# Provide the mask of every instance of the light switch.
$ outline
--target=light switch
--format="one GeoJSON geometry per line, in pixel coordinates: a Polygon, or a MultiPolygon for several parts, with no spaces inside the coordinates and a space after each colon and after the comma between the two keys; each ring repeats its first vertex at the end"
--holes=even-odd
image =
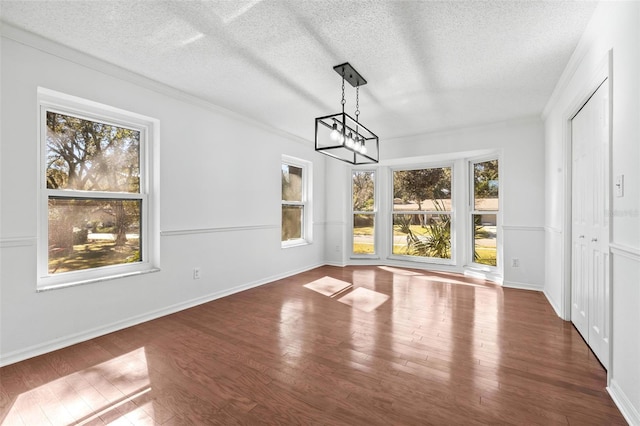
{"type": "Polygon", "coordinates": [[[616,197],[623,197],[624,195],[624,175],[617,175],[615,178],[614,184],[615,192],[616,197]]]}

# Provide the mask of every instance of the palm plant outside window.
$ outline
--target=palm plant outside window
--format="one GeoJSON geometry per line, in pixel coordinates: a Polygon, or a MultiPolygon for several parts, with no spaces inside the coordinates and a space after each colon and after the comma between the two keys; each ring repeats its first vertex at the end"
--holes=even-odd
{"type": "Polygon", "coordinates": [[[452,259],[452,240],[451,236],[452,222],[452,167],[435,167],[412,170],[399,170],[393,171],[393,239],[392,254],[397,255],[407,256],[417,259],[452,259]]]}

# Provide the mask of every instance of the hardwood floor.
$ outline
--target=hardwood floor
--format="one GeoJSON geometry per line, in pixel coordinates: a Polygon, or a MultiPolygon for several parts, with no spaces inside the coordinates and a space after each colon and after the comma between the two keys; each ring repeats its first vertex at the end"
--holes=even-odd
{"type": "Polygon", "coordinates": [[[383,267],[323,267],[0,369],[0,419],[3,425],[122,424],[223,424],[346,424],[350,425],[503,424],[627,424],[606,392],[606,373],[571,324],[558,319],[542,293],[509,289],[451,274],[383,267]]]}

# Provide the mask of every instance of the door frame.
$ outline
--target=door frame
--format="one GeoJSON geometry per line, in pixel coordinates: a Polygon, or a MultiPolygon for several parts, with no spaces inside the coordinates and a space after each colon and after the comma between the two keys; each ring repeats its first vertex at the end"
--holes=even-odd
{"type": "MultiPolygon", "coordinates": [[[[581,87],[578,94],[565,112],[563,119],[563,155],[564,173],[563,177],[564,191],[563,245],[562,249],[563,267],[561,291],[561,300],[562,318],[567,321],[571,321],[571,279],[572,251],[572,137],[571,124],[573,119],[605,80],[608,80],[609,100],[608,106],[609,124],[608,134],[609,140],[609,151],[608,155],[609,171],[606,184],[608,188],[609,206],[611,206],[612,158],[611,152],[612,148],[612,129],[613,118],[612,114],[613,96],[613,51],[609,50],[599,63],[594,74],[581,87]]],[[[612,268],[609,268],[609,305],[608,310],[609,322],[609,357],[612,357],[613,339],[611,333],[612,307],[611,274],[612,268]]],[[[609,363],[608,378],[612,377],[611,363],[609,363]]],[[[611,242],[611,227],[609,227],[608,241],[611,242]]]]}

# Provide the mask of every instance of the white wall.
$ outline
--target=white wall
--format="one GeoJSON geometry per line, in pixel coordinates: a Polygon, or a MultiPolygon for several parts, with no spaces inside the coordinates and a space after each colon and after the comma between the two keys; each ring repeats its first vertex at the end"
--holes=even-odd
{"type": "Polygon", "coordinates": [[[545,293],[560,315],[567,319],[570,315],[567,304],[569,295],[568,286],[569,263],[565,262],[567,236],[571,235],[565,220],[569,213],[566,203],[570,196],[567,192],[567,170],[566,166],[568,135],[566,128],[571,113],[592,87],[595,75],[604,59],[612,52],[612,129],[611,176],[624,175],[625,193],[623,198],[612,197],[611,220],[612,282],[611,289],[612,303],[612,350],[609,374],[609,391],[630,424],[640,424],[640,178],[640,2],[601,2],[597,8],[592,19],[545,110],[545,177],[546,208],[545,213],[546,239],[545,250],[546,256],[545,293]]]}
{"type": "MultiPolygon", "coordinates": [[[[381,167],[410,160],[414,164],[447,161],[456,158],[468,158],[495,153],[500,155],[502,204],[503,259],[505,263],[503,281],[505,286],[542,290],[544,283],[544,136],[542,121],[536,117],[484,126],[390,140],[381,139],[381,167]],[[520,259],[520,267],[511,267],[511,258],[520,259]]],[[[344,244],[350,235],[348,215],[349,209],[349,175],[344,166],[330,166],[336,169],[328,173],[327,192],[333,195],[327,198],[327,205],[332,207],[327,213],[329,223],[326,243],[329,259],[338,263],[368,263],[349,259],[348,253],[331,253],[330,247],[344,244]]],[[[439,268],[462,272],[464,266],[460,262],[455,268],[439,268]]],[[[404,261],[404,266],[419,267],[424,264],[404,261]]],[[[374,262],[401,265],[382,258],[374,262]]],[[[465,241],[458,241],[458,246],[465,245],[465,241]]]]}
{"type": "Polygon", "coordinates": [[[1,199],[0,236],[0,363],[7,364],[116,329],[319,265],[324,264],[324,157],[313,152],[313,143],[282,134],[124,71],[20,32],[3,28],[1,51],[1,114],[0,177],[1,199]],[[37,151],[37,86],[58,91],[152,117],[160,120],[160,216],[161,272],[36,293],[37,151]],[[314,242],[310,245],[284,249],[280,248],[280,166],[282,153],[313,162],[314,181],[313,196],[314,242]],[[192,268],[201,267],[201,280],[192,280],[192,268]],[[21,42],[40,46],[35,49],[21,42]]]}

